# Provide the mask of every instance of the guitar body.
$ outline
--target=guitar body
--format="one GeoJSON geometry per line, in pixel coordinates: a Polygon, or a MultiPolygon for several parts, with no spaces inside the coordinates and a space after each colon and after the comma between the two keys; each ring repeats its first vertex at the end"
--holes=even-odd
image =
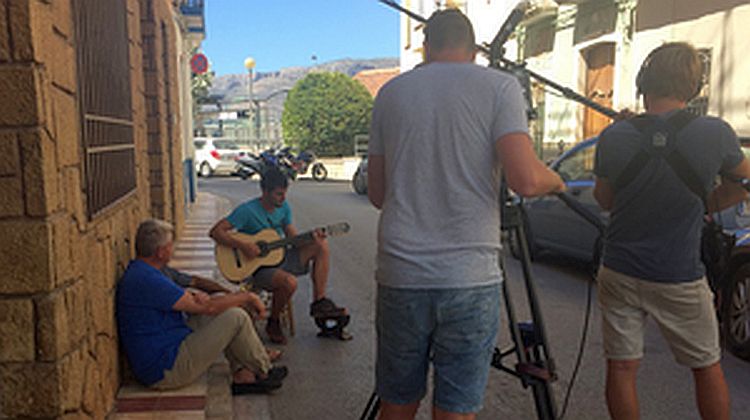
{"type": "MultiPolygon", "coordinates": [[[[215,250],[216,261],[220,271],[227,280],[238,283],[250,276],[257,270],[262,267],[276,266],[282,263],[285,255],[285,248],[281,247],[269,251],[268,254],[259,256],[251,259],[238,249],[222,245],[217,244],[215,250]]],[[[281,239],[275,229],[264,229],[253,235],[236,232],[230,233],[234,238],[244,242],[255,243],[270,243],[278,241],[281,239]]]]}

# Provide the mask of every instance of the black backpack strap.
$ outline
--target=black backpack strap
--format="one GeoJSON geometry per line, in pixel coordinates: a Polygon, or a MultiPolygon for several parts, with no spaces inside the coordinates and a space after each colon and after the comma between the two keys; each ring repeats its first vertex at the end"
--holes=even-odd
{"type": "Polygon", "coordinates": [[[658,132],[651,129],[656,120],[652,117],[642,115],[629,120],[643,135],[641,148],[626,166],[622,172],[614,181],[614,186],[617,191],[629,184],[638,174],[653,156],[647,149],[649,143],[664,142],[663,147],[670,145],[672,150],[666,154],[665,160],[688,189],[700,198],[706,206],[707,193],[700,178],[689,163],[674,145],[676,141],[677,134],[687,125],[697,117],[686,110],[679,110],[666,121],[669,129],[666,138],[658,139],[658,132]]]}
{"type": "MultiPolygon", "coordinates": [[[[614,191],[618,191],[626,186],[639,174],[646,164],[651,159],[651,155],[647,150],[645,144],[641,144],[640,149],[628,163],[620,174],[613,180],[614,191]]],[[[642,142],[647,141],[646,137],[651,126],[654,122],[654,118],[644,114],[641,114],[628,121],[643,134],[642,142]]]]}

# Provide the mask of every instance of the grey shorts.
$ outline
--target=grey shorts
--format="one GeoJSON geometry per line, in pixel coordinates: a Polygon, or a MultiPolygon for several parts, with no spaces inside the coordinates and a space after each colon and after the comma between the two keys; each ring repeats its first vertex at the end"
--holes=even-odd
{"type": "Polygon", "coordinates": [[[601,266],[598,277],[598,294],[602,317],[604,349],[607,358],[613,360],[634,360],[642,358],[644,343],[644,329],[647,316],[651,316],[657,324],[668,343],[677,362],[691,368],[700,368],[709,366],[719,361],[721,353],[719,339],[718,323],[713,301],[713,294],[704,278],[695,281],[680,283],[657,283],[631,277],[601,266]]]}
{"type": "Polygon", "coordinates": [[[309,271],[309,264],[304,264],[301,260],[298,248],[291,248],[286,251],[284,259],[280,265],[273,267],[266,267],[258,269],[252,276],[250,283],[255,287],[266,290],[272,290],[272,280],[274,273],[280,269],[297,276],[306,275],[309,271]]]}

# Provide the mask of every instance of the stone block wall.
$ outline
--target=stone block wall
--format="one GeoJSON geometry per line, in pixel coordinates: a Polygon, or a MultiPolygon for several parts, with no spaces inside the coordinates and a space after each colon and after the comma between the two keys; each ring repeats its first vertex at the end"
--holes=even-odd
{"type": "MultiPolygon", "coordinates": [[[[145,88],[142,7],[153,7],[156,18],[171,19],[170,0],[124,0],[127,6],[137,183],[135,191],[91,219],[86,211],[85,170],[81,135],[72,0],[15,0],[0,2],[0,197],[0,339],[0,418],[103,418],[112,411],[119,384],[118,345],[114,309],[115,283],[133,256],[133,238],[139,221],[154,215],[182,224],[182,200],[175,191],[160,198],[160,205],[171,210],[152,214],[156,173],[168,180],[179,179],[169,160],[150,158],[148,97],[145,88]]],[[[174,125],[179,126],[179,107],[174,106],[174,125]]],[[[167,151],[172,149],[162,139],[157,139],[167,151]]]]}

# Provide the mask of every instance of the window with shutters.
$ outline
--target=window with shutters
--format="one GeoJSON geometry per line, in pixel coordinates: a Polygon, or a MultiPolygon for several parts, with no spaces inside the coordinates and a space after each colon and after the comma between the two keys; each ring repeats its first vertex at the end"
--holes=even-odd
{"type": "Polygon", "coordinates": [[[84,173],[88,215],[91,219],[113,204],[132,193],[136,187],[135,154],[131,94],[131,82],[126,2],[119,0],[74,0],[79,90],[79,102],[82,125],[82,147],[85,159],[84,173]]]}

